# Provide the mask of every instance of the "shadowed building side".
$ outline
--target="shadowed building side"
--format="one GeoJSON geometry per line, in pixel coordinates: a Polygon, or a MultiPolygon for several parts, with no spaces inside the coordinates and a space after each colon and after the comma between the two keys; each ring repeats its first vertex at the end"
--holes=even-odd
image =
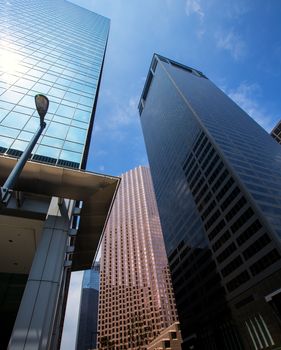
{"type": "Polygon", "coordinates": [[[280,310],[281,256],[280,244],[281,230],[281,193],[278,189],[281,179],[281,150],[279,145],[251,118],[199,71],[159,55],[154,54],[139,105],[139,110],[167,253],[171,270],[183,340],[183,349],[273,349],[281,345],[280,310]]]}
{"type": "Polygon", "coordinates": [[[76,342],[76,350],[84,350],[95,349],[97,344],[97,332],[98,312],[99,290],[100,264],[97,261],[90,270],[85,270],[83,277],[81,297],[80,302],[79,318],[78,325],[78,330],[76,342]]]}

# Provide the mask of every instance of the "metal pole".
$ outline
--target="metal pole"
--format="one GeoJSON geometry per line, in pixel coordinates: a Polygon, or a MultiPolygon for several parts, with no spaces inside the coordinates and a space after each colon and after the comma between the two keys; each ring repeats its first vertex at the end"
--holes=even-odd
{"type": "Polygon", "coordinates": [[[46,126],[46,122],[42,122],[39,128],[29,143],[27,147],[21,156],[5,182],[1,188],[1,200],[2,204],[7,205],[10,199],[14,185],[27,161],[30,156],[32,151],[38,140],[42,132],[46,126]]]}

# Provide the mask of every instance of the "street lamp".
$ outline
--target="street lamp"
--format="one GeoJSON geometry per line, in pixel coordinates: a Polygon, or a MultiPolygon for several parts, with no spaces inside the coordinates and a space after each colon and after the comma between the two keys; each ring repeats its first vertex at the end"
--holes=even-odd
{"type": "Polygon", "coordinates": [[[41,94],[37,94],[35,97],[35,103],[37,111],[40,117],[40,126],[44,126],[42,125],[45,124],[44,127],[46,126],[45,121],[44,123],[44,118],[47,112],[49,105],[49,101],[47,97],[41,94]]]}
{"type": "Polygon", "coordinates": [[[44,129],[46,127],[46,123],[44,122],[44,118],[47,112],[49,105],[49,101],[47,97],[41,94],[35,95],[35,103],[37,111],[40,117],[40,124],[39,128],[30,141],[27,147],[21,156],[13,169],[5,182],[1,188],[0,197],[1,204],[6,206],[10,200],[13,188],[17,179],[20,175],[22,170],[31,154],[32,151],[44,129]]]}

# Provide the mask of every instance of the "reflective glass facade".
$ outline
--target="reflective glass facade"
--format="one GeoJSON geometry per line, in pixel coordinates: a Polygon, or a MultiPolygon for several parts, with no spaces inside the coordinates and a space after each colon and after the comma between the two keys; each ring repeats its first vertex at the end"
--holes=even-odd
{"type": "Polygon", "coordinates": [[[100,263],[95,263],[92,269],[85,271],[83,277],[81,298],[80,305],[78,328],[76,344],[76,350],[82,350],[95,349],[97,340],[97,331],[98,311],[99,289],[100,267],[100,263]]]}
{"type": "Polygon", "coordinates": [[[160,335],[159,334],[178,320],[171,280],[159,217],[149,169],[145,167],[138,167],[121,175],[121,182],[105,230],[101,248],[101,274],[98,329],[98,348],[131,349],[146,350],[151,342],[160,335]]]}
{"type": "Polygon", "coordinates": [[[84,272],[82,284],[82,288],[89,289],[87,288],[92,289],[99,290],[100,269],[100,267],[99,262],[98,264],[97,262],[91,270],[85,270],[84,272]]]}
{"type": "Polygon", "coordinates": [[[140,114],[169,262],[171,269],[185,349],[262,349],[281,345],[280,313],[281,253],[280,247],[281,207],[281,195],[277,185],[281,180],[281,148],[264,130],[199,71],[160,56],[155,55],[152,62],[139,106],[140,114]],[[274,303],[271,294],[276,298],[274,303]]]}
{"type": "Polygon", "coordinates": [[[49,110],[45,118],[47,126],[33,151],[32,159],[64,166],[77,167],[85,167],[92,127],[99,83],[109,30],[109,23],[108,19],[63,0],[51,0],[39,2],[34,0],[14,0],[12,1],[0,1],[1,20],[0,27],[0,152],[8,155],[19,156],[26,147],[34,132],[38,129],[39,121],[34,102],[34,96],[39,93],[45,94],[50,100],[49,110]]]}
{"type": "Polygon", "coordinates": [[[270,134],[271,134],[272,137],[279,143],[281,143],[281,121],[279,121],[275,127],[273,129],[270,134]]]}

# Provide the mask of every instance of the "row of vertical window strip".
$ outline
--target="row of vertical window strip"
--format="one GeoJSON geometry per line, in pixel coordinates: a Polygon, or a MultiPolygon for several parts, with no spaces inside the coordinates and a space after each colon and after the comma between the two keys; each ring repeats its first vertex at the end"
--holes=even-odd
{"type": "MultiPolygon", "coordinates": [[[[227,169],[204,132],[201,132],[194,144],[193,148],[183,165],[183,169],[185,173],[191,192],[209,238],[214,253],[218,252],[234,234],[248,223],[247,227],[237,236],[236,241],[231,243],[220,253],[215,257],[220,266],[230,255],[234,255],[238,248],[248,241],[254,235],[258,235],[257,239],[247,248],[242,253],[244,260],[243,260],[240,254],[221,269],[221,274],[224,278],[229,275],[242,266],[244,261],[249,259],[268,245],[271,241],[267,233],[263,230],[262,225],[258,219],[255,219],[254,211],[249,205],[235,181],[227,169]],[[228,222],[230,225],[230,229],[224,229],[228,222]],[[239,212],[241,213],[237,219],[236,216],[239,212]],[[217,222],[220,217],[222,219],[217,222]]],[[[251,275],[256,275],[281,258],[276,249],[274,249],[250,266],[251,275]]],[[[228,291],[231,292],[250,279],[250,275],[246,269],[226,284],[228,291]]]]}
{"type": "Polygon", "coordinates": [[[275,345],[274,341],[266,324],[266,323],[263,318],[262,315],[258,314],[250,319],[249,319],[245,322],[245,326],[251,339],[253,345],[255,349],[256,350],[260,350],[268,348],[274,345],[275,345]]]}
{"type": "MultiPolygon", "coordinates": [[[[51,157],[38,155],[37,154],[31,155],[31,160],[33,161],[40,162],[48,164],[77,169],[80,167],[79,163],[71,161],[60,159],[56,159],[51,157]]],[[[12,149],[7,149],[3,147],[0,147],[0,153],[9,155],[10,156],[15,157],[19,157],[21,156],[23,152],[18,150],[12,149]]]]}

